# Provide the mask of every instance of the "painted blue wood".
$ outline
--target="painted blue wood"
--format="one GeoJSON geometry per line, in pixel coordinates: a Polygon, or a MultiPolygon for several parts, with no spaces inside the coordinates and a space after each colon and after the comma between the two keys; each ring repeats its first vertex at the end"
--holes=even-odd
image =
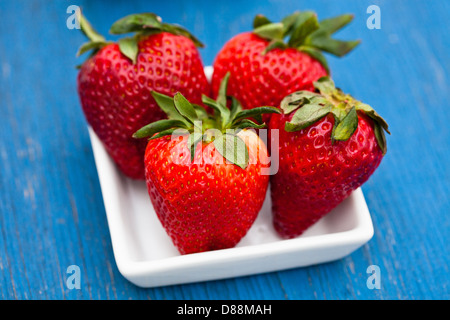
{"type": "Polygon", "coordinates": [[[0,1],[0,299],[448,299],[450,282],[449,270],[450,190],[450,124],[449,101],[450,41],[448,23],[449,1],[386,1],[377,0],[313,1],[220,1],[175,1],[166,2],[130,1],[0,1]],[[344,259],[321,265],[232,279],[148,289],[137,288],[122,277],[115,264],[101,193],[87,130],[76,92],[76,71],[73,67],[80,62],[74,55],[84,38],[78,31],[66,29],[66,8],[72,4],[79,5],[101,33],[106,34],[111,23],[125,14],[148,11],[156,12],[169,22],[178,22],[196,34],[208,46],[201,51],[205,64],[211,64],[217,51],[234,34],[250,29],[253,15],[263,13],[275,20],[297,9],[314,9],[321,18],[348,12],[355,14],[355,21],[338,35],[344,38],[360,38],[363,44],[344,59],[329,58],[333,77],[341,88],[375,107],[390,123],[392,135],[388,137],[388,153],[378,170],[363,187],[374,223],[375,235],[370,242],[344,259]],[[66,285],[66,268],[74,264],[81,267],[81,290],[69,290],[66,285]],[[377,4],[381,10],[381,30],[369,30],[366,26],[367,6],[377,4]],[[367,289],[368,265],[379,265],[381,273],[381,289],[367,289]]]}

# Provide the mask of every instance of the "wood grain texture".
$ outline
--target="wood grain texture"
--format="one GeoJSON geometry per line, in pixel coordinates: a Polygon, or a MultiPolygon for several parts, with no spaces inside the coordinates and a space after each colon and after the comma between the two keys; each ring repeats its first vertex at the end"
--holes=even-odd
{"type": "Polygon", "coordinates": [[[169,3],[140,1],[0,1],[0,299],[450,299],[449,243],[450,215],[450,122],[449,103],[450,39],[448,32],[449,1],[356,1],[243,1],[237,5],[230,1],[173,1],[169,3]],[[85,121],[76,92],[76,50],[84,40],[79,31],[66,29],[67,6],[78,4],[101,33],[106,34],[112,22],[127,14],[147,11],[156,12],[168,22],[178,22],[196,34],[208,46],[200,52],[206,65],[212,64],[215,54],[232,35],[250,29],[253,15],[262,13],[275,20],[297,9],[314,9],[321,18],[347,12],[356,14],[354,22],[337,35],[343,38],[360,38],[363,44],[344,59],[328,58],[335,82],[345,91],[370,104],[389,122],[392,134],[388,139],[388,152],[380,167],[363,188],[374,223],[375,235],[370,242],[346,258],[327,264],[232,279],[148,289],[137,288],[122,277],[115,264],[100,188],[85,121]],[[381,7],[381,30],[370,30],[366,27],[367,7],[373,3],[381,7]],[[66,285],[67,267],[74,264],[81,267],[81,290],[69,290],[66,285]],[[366,285],[368,265],[378,265],[381,270],[381,289],[369,290],[366,285]]]}

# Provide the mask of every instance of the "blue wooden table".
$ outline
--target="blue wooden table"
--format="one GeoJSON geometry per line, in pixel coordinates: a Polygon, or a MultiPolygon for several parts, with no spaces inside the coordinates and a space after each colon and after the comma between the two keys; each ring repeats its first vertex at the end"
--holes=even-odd
{"type": "Polygon", "coordinates": [[[313,1],[221,1],[66,1],[0,0],[0,299],[450,299],[450,253],[449,249],[450,221],[450,41],[448,24],[450,1],[383,1],[379,0],[313,1]],[[390,125],[392,135],[388,137],[388,153],[378,170],[363,187],[374,225],[375,236],[363,247],[339,261],[315,266],[230,279],[148,289],[138,288],[122,277],[115,264],[103,201],[85,120],[81,110],[76,90],[76,65],[82,61],[74,56],[84,39],[79,31],[66,28],[67,6],[78,4],[100,32],[106,34],[112,22],[127,14],[139,12],[156,12],[166,21],[182,23],[208,45],[201,52],[205,65],[212,64],[215,55],[224,43],[236,33],[249,30],[254,15],[261,12],[276,21],[296,9],[313,9],[323,18],[347,12],[356,14],[353,23],[337,35],[345,39],[359,38],[363,42],[353,53],[342,59],[328,57],[334,78],[341,88],[375,107],[390,125]],[[66,284],[69,265],[80,266],[81,289],[69,289],[66,284]],[[376,4],[381,11],[381,29],[369,29],[367,7],[376,4]],[[381,288],[371,290],[367,285],[367,268],[372,265],[379,266],[381,288]]]}

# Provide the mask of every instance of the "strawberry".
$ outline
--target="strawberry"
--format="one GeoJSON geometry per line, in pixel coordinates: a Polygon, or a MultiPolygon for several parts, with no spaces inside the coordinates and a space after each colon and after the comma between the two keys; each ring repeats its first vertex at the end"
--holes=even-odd
{"type": "Polygon", "coordinates": [[[117,43],[107,42],[104,37],[95,32],[83,16],[80,17],[81,29],[90,40],[81,47],[78,55],[93,49],[93,54],[82,65],[78,75],[78,91],[84,113],[87,121],[104,145],[107,151],[122,172],[127,176],[134,179],[144,179],[144,156],[146,143],[132,138],[134,132],[148,123],[164,118],[165,114],[160,110],[150,93],[153,89],[171,96],[180,91],[193,102],[201,102],[201,93],[209,93],[209,85],[204,73],[201,58],[196,47],[202,45],[196,38],[180,27],[163,23],[155,14],[146,13],[131,15],[121,19],[112,25],[110,32],[116,34],[136,32],[134,36],[120,39],[117,43]]]}
{"type": "Polygon", "coordinates": [[[206,113],[204,109],[190,103],[179,92],[172,98],[155,92],[151,93],[162,109],[166,112],[169,119],[154,122],[136,132],[135,138],[150,137],[145,154],[145,169],[147,185],[150,198],[157,215],[164,228],[181,254],[200,252],[234,247],[251,227],[261,208],[265,198],[269,180],[268,171],[269,161],[266,146],[251,128],[259,129],[264,126],[246,118],[260,118],[263,113],[279,112],[277,108],[263,107],[244,111],[237,100],[230,98],[231,109],[227,107],[226,89],[228,76],[222,82],[220,93],[216,101],[203,95],[203,103],[213,109],[213,114],[206,113]]]}
{"type": "Polygon", "coordinates": [[[329,74],[328,66],[322,51],[338,56],[344,56],[357,45],[360,41],[343,41],[332,39],[331,35],[346,25],[353,19],[352,15],[347,14],[318,22],[316,13],[309,11],[295,13],[284,18],[281,23],[272,23],[266,17],[259,15],[254,18],[254,32],[245,32],[237,35],[227,42],[215,58],[212,85],[213,94],[217,94],[220,85],[220,81],[227,72],[231,72],[229,87],[229,94],[236,97],[246,109],[265,105],[278,106],[283,98],[290,93],[301,90],[313,90],[313,82],[329,74]],[[288,42],[284,41],[285,37],[289,37],[288,42]]]}
{"type": "Polygon", "coordinates": [[[276,143],[272,130],[279,129],[279,170],[270,180],[271,188],[273,223],[276,230],[283,238],[291,238],[299,235],[334,208],[365,182],[373,173],[379,165],[386,151],[386,143],[383,129],[389,133],[387,123],[368,105],[356,100],[335,87],[333,81],[327,76],[314,83],[318,92],[300,91],[287,96],[281,103],[282,115],[273,115],[270,122],[271,143],[276,143]]]}

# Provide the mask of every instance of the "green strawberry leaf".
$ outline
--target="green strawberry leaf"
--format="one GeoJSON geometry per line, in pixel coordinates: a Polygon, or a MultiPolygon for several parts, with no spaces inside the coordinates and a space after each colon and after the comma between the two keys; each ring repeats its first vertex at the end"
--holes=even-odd
{"type": "Polygon", "coordinates": [[[194,130],[194,132],[189,135],[187,143],[188,143],[188,147],[190,151],[191,159],[191,164],[194,160],[196,149],[201,141],[203,140],[203,136],[202,133],[196,130],[194,130]]]}
{"type": "Polygon", "coordinates": [[[353,20],[354,16],[355,15],[349,14],[344,14],[342,15],[326,19],[320,21],[319,26],[320,24],[320,30],[325,32],[331,35],[332,34],[339,30],[348,24],[353,20]]]}
{"type": "Polygon", "coordinates": [[[152,13],[141,13],[139,14],[135,14],[129,15],[118,20],[111,26],[110,31],[111,34],[123,34],[132,32],[141,31],[147,28],[155,28],[159,29],[162,27],[161,20],[158,16],[152,13]]]}
{"type": "Polygon", "coordinates": [[[283,18],[281,22],[284,26],[285,28],[285,32],[284,36],[286,37],[287,35],[291,34],[293,30],[297,20],[300,14],[300,11],[297,11],[283,18]]]}
{"type": "Polygon", "coordinates": [[[383,129],[379,123],[375,121],[374,126],[374,131],[375,137],[379,146],[382,151],[383,155],[385,155],[387,151],[387,147],[385,135],[383,129]]]}
{"type": "Polygon", "coordinates": [[[306,38],[313,32],[319,28],[319,24],[317,16],[314,12],[310,11],[304,11],[299,14],[294,25],[292,33],[288,43],[289,47],[297,47],[303,44],[306,38]]]}
{"type": "Polygon", "coordinates": [[[237,113],[243,110],[241,103],[235,97],[231,96],[231,102],[230,115],[230,119],[234,119],[237,113]]]}
{"type": "Polygon", "coordinates": [[[182,121],[186,126],[190,123],[179,113],[174,104],[174,100],[173,98],[155,91],[152,91],[151,93],[156,102],[163,112],[165,112],[169,119],[172,119],[182,121]]]}
{"type": "Polygon", "coordinates": [[[259,14],[255,16],[253,23],[253,28],[255,29],[264,25],[268,24],[272,23],[271,22],[268,18],[261,14],[259,14]]]}
{"type": "Polygon", "coordinates": [[[318,121],[331,112],[332,107],[329,105],[324,106],[317,104],[306,104],[296,111],[293,116],[290,122],[286,122],[285,127],[286,132],[292,132],[300,130],[308,127],[318,121]]]}
{"type": "Polygon", "coordinates": [[[197,38],[191,33],[180,25],[174,24],[163,23],[161,28],[164,32],[165,31],[178,35],[181,35],[186,37],[193,41],[196,47],[204,48],[204,44],[197,38]]]}
{"type": "Polygon", "coordinates": [[[319,31],[312,36],[308,37],[305,41],[305,45],[313,47],[332,54],[336,56],[341,57],[345,55],[356,47],[361,42],[360,40],[348,41],[344,41],[340,40],[332,39],[328,33],[324,31],[318,30],[319,31]]]}
{"type": "Polygon", "coordinates": [[[374,120],[379,123],[379,124],[386,132],[390,134],[390,133],[387,122],[370,106],[366,104],[360,102],[356,104],[356,110],[358,110],[362,111],[367,115],[374,120]]]}
{"type": "Polygon", "coordinates": [[[292,112],[302,106],[311,102],[311,100],[320,96],[316,93],[315,93],[307,91],[298,91],[293,93],[292,93],[287,96],[282,100],[280,104],[280,108],[282,109],[284,114],[288,114],[292,112]]]}
{"type": "Polygon", "coordinates": [[[230,72],[227,72],[220,84],[220,85],[216,102],[226,107],[227,105],[227,91],[228,83],[230,76],[230,72]]]}
{"type": "Polygon", "coordinates": [[[266,106],[262,106],[264,107],[259,107],[251,109],[246,109],[241,111],[237,113],[233,120],[233,124],[240,120],[246,118],[252,118],[261,119],[262,114],[271,114],[276,113],[280,114],[281,113],[280,109],[274,107],[266,106]]]}
{"type": "Polygon", "coordinates": [[[194,123],[195,120],[197,120],[197,113],[195,109],[192,105],[181,93],[177,92],[174,97],[174,103],[177,110],[183,117],[191,123],[194,123]]]}
{"type": "Polygon", "coordinates": [[[324,95],[332,95],[336,90],[335,84],[333,80],[329,77],[327,76],[319,78],[317,81],[316,80],[313,84],[315,88],[315,89],[319,90],[320,93],[324,95]]]}
{"type": "Polygon", "coordinates": [[[268,52],[272,50],[277,48],[280,49],[284,49],[288,47],[286,43],[283,40],[279,39],[275,39],[271,41],[263,51],[262,54],[264,55],[268,52]]]}
{"type": "Polygon", "coordinates": [[[333,107],[331,112],[332,112],[335,118],[335,125],[336,125],[344,119],[347,114],[342,108],[338,107],[333,107]]]}
{"type": "Polygon", "coordinates": [[[138,48],[137,39],[134,37],[126,37],[128,38],[123,38],[118,41],[120,51],[123,54],[130,59],[131,59],[133,64],[136,64],[136,61],[138,53],[138,48]]]}
{"type": "Polygon", "coordinates": [[[247,167],[249,159],[248,149],[245,143],[241,138],[236,135],[232,134],[225,134],[220,137],[216,138],[213,142],[216,149],[223,157],[232,163],[244,169],[247,167]]]}
{"type": "Polygon", "coordinates": [[[211,98],[207,97],[206,95],[202,95],[202,102],[206,105],[214,109],[214,115],[217,119],[221,126],[221,129],[225,127],[229,120],[230,114],[230,109],[227,108],[226,105],[221,105],[223,104],[219,103],[211,98]]]}
{"type": "Polygon", "coordinates": [[[355,107],[352,107],[350,111],[347,114],[342,120],[335,128],[332,137],[332,139],[340,141],[347,141],[356,130],[358,126],[358,119],[357,112],[355,107]]]}
{"type": "Polygon", "coordinates": [[[319,22],[319,28],[313,32],[306,38],[305,37],[304,45],[310,46],[323,51],[330,53],[339,57],[343,56],[356,47],[360,42],[359,40],[351,41],[343,41],[334,39],[330,36],[334,33],[345,26],[353,20],[353,15],[349,14],[345,14],[339,16],[323,20],[319,22]]]}
{"type": "Polygon", "coordinates": [[[261,129],[266,127],[266,124],[258,124],[248,119],[243,119],[235,124],[236,129],[244,129],[248,128],[261,129]]]}
{"type": "Polygon", "coordinates": [[[282,40],[284,36],[285,29],[283,24],[281,23],[272,23],[268,24],[265,24],[255,29],[254,30],[253,32],[262,38],[265,39],[271,40],[278,39],[282,40]]]}
{"type": "Polygon", "coordinates": [[[143,127],[137,131],[133,134],[133,138],[138,138],[151,137],[156,133],[158,133],[167,130],[171,128],[178,127],[176,128],[184,127],[184,123],[182,121],[170,119],[164,119],[149,124],[143,127]]]}
{"type": "Polygon", "coordinates": [[[192,105],[195,110],[197,115],[197,119],[201,120],[205,119],[209,117],[209,115],[204,107],[201,106],[196,104],[192,104],[192,105]]]}
{"type": "Polygon", "coordinates": [[[96,51],[98,50],[107,44],[107,42],[103,41],[95,42],[91,41],[83,44],[79,49],[76,55],[78,57],[87,52],[91,50],[95,50],[96,51]]]}

